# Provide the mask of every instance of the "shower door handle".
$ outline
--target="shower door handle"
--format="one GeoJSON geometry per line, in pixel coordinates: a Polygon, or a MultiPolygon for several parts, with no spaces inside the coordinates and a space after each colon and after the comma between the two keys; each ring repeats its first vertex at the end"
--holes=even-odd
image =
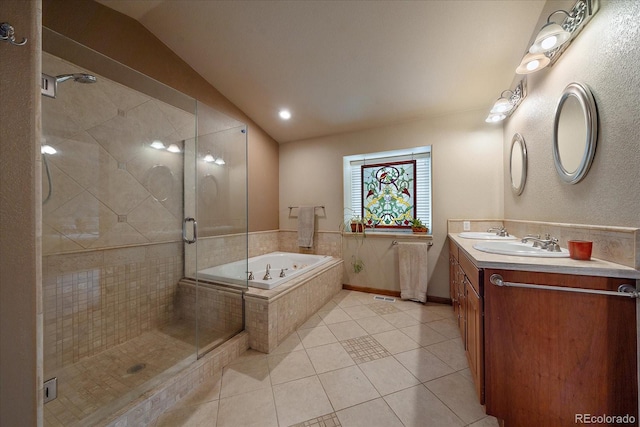
{"type": "Polygon", "coordinates": [[[192,244],[196,242],[197,240],[197,223],[195,219],[191,217],[188,217],[184,219],[183,224],[183,241],[188,244],[192,244]],[[192,221],[193,225],[193,235],[192,239],[188,239],[187,236],[187,223],[192,221]]]}

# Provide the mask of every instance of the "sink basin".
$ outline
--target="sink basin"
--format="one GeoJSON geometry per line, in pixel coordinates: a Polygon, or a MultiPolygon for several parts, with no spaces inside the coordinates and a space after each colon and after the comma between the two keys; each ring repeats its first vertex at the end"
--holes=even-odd
{"type": "Polygon", "coordinates": [[[558,258],[569,257],[569,253],[567,249],[561,248],[561,252],[551,252],[544,249],[533,247],[533,243],[509,242],[500,242],[494,241],[492,242],[483,242],[474,244],[473,248],[484,252],[505,255],[533,257],[558,258]]]}
{"type": "Polygon", "coordinates": [[[458,234],[459,237],[464,238],[470,239],[489,240],[517,240],[517,238],[513,236],[500,236],[493,232],[463,232],[458,234]]]}

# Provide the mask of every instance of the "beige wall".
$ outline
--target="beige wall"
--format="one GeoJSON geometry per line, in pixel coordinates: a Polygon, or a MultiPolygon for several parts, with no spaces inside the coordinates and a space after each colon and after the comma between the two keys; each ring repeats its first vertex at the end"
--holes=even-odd
{"type": "Polygon", "coordinates": [[[19,47],[0,41],[0,154],[0,426],[37,425],[42,423],[42,340],[41,276],[40,219],[41,212],[39,179],[40,175],[39,151],[40,129],[40,97],[39,93],[40,61],[40,19],[41,5],[39,1],[3,0],[0,4],[0,15],[3,22],[8,22],[14,26],[17,40],[28,37],[27,45],[19,47]]]}
{"type": "MultiPolygon", "coordinates": [[[[640,59],[640,3],[633,1],[601,1],[599,11],[554,66],[529,76],[527,97],[505,126],[504,138],[506,163],[512,135],[516,132],[521,133],[526,142],[529,158],[528,178],[523,194],[519,197],[513,195],[508,186],[508,176],[505,176],[505,218],[572,223],[640,227],[640,151],[638,133],[640,126],[640,74],[637,69],[640,59]],[[600,130],[595,158],[587,176],[579,184],[571,185],[562,182],[554,168],[552,149],[555,108],[563,90],[570,82],[580,82],[589,86],[596,100],[600,122],[600,130]]],[[[567,2],[553,2],[545,7],[545,16],[567,2]]]]}
{"type": "Polygon", "coordinates": [[[269,230],[278,228],[277,206],[278,192],[277,172],[278,164],[278,144],[241,111],[140,24],[135,20],[92,1],[82,0],[43,0],[43,25],[180,91],[248,125],[249,199],[253,201],[249,206],[249,231],[269,230]]]}
{"type": "MultiPolygon", "coordinates": [[[[428,295],[448,297],[448,248],[445,241],[447,232],[447,218],[501,218],[503,211],[503,165],[502,128],[485,124],[485,111],[468,112],[357,132],[282,144],[280,148],[280,229],[296,229],[296,219],[289,216],[288,206],[313,205],[325,205],[326,216],[317,216],[317,227],[319,231],[338,230],[343,217],[343,187],[342,156],[427,145],[432,145],[433,167],[433,246],[429,251],[430,278],[428,295]]],[[[368,268],[374,268],[377,262],[364,260],[368,268]]]]}

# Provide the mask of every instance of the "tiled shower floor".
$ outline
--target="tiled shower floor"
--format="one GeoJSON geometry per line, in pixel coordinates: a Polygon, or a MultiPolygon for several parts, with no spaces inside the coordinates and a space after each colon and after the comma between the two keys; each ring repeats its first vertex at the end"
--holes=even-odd
{"type": "MultiPolygon", "coordinates": [[[[99,354],[58,370],[53,374],[58,380],[58,397],[44,405],[44,419],[46,427],[79,425],[84,426],[94,425],[102,418],[114,412],[114,408],[122,406],[162,381],[195,360],[195,352],[194,325],[179,322],[158,330],[147,332],[136,338],[99,354]]],[[[200,342],[218,343],[226,338],[222,333],[211,331],[200,336],[200,342]]]]}
{"type": "Polygon", "coordinates": [[[374,301],[373,295],[343,290],[269,355],[249,350],[225,368],[223,372],[193,391],[152,423],[152,427],[177,426],[233,427],[334,427],[457,426],[494,427],[498,425],[495,418],[486,415],[484,407],[478,403],[461,340],[451,306],[400,301],[390,302],[374,301]]]}

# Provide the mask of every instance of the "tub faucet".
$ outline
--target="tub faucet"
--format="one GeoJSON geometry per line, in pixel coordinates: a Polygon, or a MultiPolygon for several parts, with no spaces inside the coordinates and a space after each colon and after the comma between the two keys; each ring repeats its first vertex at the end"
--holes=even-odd
{"type": "Polygon", "coordinates": [[[254,280],[254,275],[252,271],[249,271],[248,274],[248,280],[254,280]]]}
{"type": "Polygon", "coordinates": [[[289,269],[287,268],[282,268],[280,273],[279,276],[279,277],[284,278],[282,277],[286,277],[285,272],[285,271],[289,269]]]}
{"type": "Polygon", "coordinates": [[[271,280],[272,278],[270,274],[271,265],[269,264],[267,264],[266,268],[266,272],[263,278],[263,280],[271,280]]]}

